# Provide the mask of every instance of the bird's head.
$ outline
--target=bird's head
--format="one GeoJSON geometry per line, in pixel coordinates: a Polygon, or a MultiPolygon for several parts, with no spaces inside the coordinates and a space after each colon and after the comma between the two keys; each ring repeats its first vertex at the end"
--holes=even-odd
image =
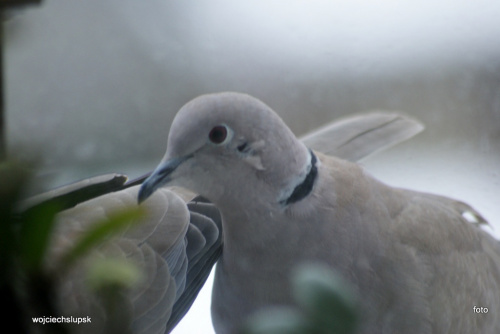
{"type": "Polygon", "coordinates": [[[181,108],[174,119],[169,133],[166,155],[148,179],[143,183],[139,195],[139,201],[143,201],[161,186],[179,186],[184,187],[204,196],[215,203],[233,198],[258,196],[263,197],[269,196],[268,200],[278,203],[289,196],[305,176],[311,160],[311,153],[296,137],[276,113],[261,101],[246,94],[234,93],[221,93],[200,96],[194,99],[181,108]]]}

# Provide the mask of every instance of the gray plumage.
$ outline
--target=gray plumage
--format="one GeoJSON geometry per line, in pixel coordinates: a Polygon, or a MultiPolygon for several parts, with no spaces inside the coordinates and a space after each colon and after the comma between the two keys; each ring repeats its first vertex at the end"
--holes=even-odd
{"type": "Polygon", "coordinates": [[[362,316],[359,333],[500,333],[500,320],[494,315],[500,306],[500,245],[498,241],[466,220],[464,214],[471,213],[481,220],[479,213],[464,203],[439,196],[390,187],[378,181],[357,164],[309,150],[270,108],[260,101],[247,95],[234,93],[222,93],[199,97],[186,104],[175,117],[169,135],[165,157],[155,171],[142,185],[139,195],[141,202],[161,186],[172,185],[185,187],[209,199],[221,211],[224,241],[223,254],[217,266],[212,299],[212,320],[217,333],[233,333],[247,316],[266,306],[292,304],[288,276],[292,269],[301,262],[319,262],[333,268],[352,284],[358,294],[362,316]],[[491,312],[485,316],[473,312],[473,306],[487,306],[491,312]],[[312,172],[314,181],[311,188],[307,184],[312,172]],[[288,201],[293,195],[300,200],[288,201]],[[298,188],[302,196],[295,196],[298,188]]]}
{"type": "Polygon", "coordinates": [[[423,130],[423,125],[416,121],[400,114],[377,111],[367,114],[355,115],[348,118],[342,119],[315,130],[301,137],[300,140],[309,148],[347,160],[355,162],[369,155],[403,141],[412,137],[423,130]]]}
{"type": "MultiPolygon", "coordinates": [[[[220,234],[217,225],[221,222],[217,211],[211,204],[191,203],[188,210],[186,202],[173,192],[165,189],[143,204],[147,214],[143,221],[121,233],[108,239],[77,263],[69,272],[59,277],[56,291],[59,309],[67,316],[89,316],[93,319],[91,324],[73,326],[74,332],[110,332],[110,325],[113,332],[149,333],[168,333],[182,317],[187,309],[178,309],[186,304],[185,290],[200,291],[193,287],[199,274],[196,269],[202,256],[215,255],[217,258],[220,253],[220,234]],[[119,308],[119,322],[110,321],[102,311],[102,295],[88,286],[87,272],[91,263],[101,258],[108,258],[128,261],[139,268],[142,277],[137,285],[127,291],[119,308]]],[[[115,193],[110,193],[84,202],[59,214],[47,265],[49,269],[53,265],[58,263],[59,254],[63,254],[78,236],[100,221],[121,209],[136,205],[138,185],[115,193]]],[[[188,300],[189,307],[193,300],[188,300]]]]}
{"type": "MultiPolygon", "coordinates": [[[[58,276],[57,295],[59,309],[69,316],[92,316],[92,325],[73,325],[73,331],[114,332],[153,333],[170,332],[187,312],[207,278],[213,265],[218,259],[222,250],[222,234],[220,213],[216,207],[186,190],[172,187],[170,191],[163,189],[143,203],[148,215],[141,224],[107,240],[78,264],[67,274],[58,276]],[[144,275],[143,279],[123,296],[122,305],[115,317],[120,320],[107,319],[102,310],[102,299],[97,292],[90,289],[87,283],[88,264],[94,260],[109,257],[130,261],[139,267],[144,275]]],[[[23,210],[48,202],[55,202],[65,210],[58,215],[58,223],[51,250],[46,262],[48,268],[53,267],[62,253],[73,244],[74,240],[94,224],[117,210],[135,205],[138,186],[144,181],[145,176],[128,182],[126,175],[110,174],[83,180],[31,198],[23,203],[23,210]]],[[[323,148],[334,154],[349,159],[357,160],[375,151],[407,139],[423,129],[422,125],[414,120],[394,113],[379,112],[355,116],[335,122],[304,137],[305,142],[312,148],[323,148]]],[[[241,148],[243,154],[251,154],[255,144],[241,148]]]]}

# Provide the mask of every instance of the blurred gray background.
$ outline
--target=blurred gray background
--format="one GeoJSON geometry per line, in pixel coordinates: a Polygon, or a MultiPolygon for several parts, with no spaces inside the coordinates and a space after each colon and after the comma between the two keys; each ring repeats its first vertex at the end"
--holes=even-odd
{"type": "MultiPolygon", "coordinates": [[[[200,94],[228,90],[245,92],[260,98],[278,112],[298,136],[338,117],[373,109],[398,110],[425,122],[426,130],[410,141],[366,159],[362,162],[372,174],[389,184],[437,193],[464,200],[479,210],[494,225],[493,234],[500,234],[500,2],[494,0],[416,1],[286,1],[266,0],[246,1],[212,0],[190,1],[151,0],[45,0],[42,6],[21,11],[6,22],[5,45],[8,150],[27,158],[34,154],[43,157],[41,171],[50,186],[106,172],[122,172],[134,177],[155,167],[165,151],[168,129],[175,113],[186,102],[200,94]]],[[[209,284],[192,311],[175,333],[211,333],[208,303],[210,288],[209,284]]]]}

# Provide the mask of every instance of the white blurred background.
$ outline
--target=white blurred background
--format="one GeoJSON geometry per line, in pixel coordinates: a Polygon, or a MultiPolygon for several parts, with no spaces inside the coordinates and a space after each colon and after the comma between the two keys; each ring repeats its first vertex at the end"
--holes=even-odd
{"type": "MultiPolygon", "coordinates": [[[[122,172],[133,177],[152,169],[163,155],[170,123],[177,110],[186,102],[200,94],[228,90],[245,92],[260,98],[278,112],[298,136],[332,120],[351,113],[374,109],[398,110],[425,122],[427,129],[410,141],[366,159],[362,162],[372,174],[389,184],[442,194],[466,201],[480,211],[494,227],[493,234],[500,235],[500,3],[494,0],[383,1],[269,0],[211,0],[189,1],[155,0],[44,0],[43,5],[22,11],[6,22],[5,43],[7,126],[9,150],[27,156],[40,153],[44,159],[42,167],[47,187],[105,172],[122,172]]],[[[210,281],[193,308],[174,333],[212,333],[209,313],[210,281]]]]}

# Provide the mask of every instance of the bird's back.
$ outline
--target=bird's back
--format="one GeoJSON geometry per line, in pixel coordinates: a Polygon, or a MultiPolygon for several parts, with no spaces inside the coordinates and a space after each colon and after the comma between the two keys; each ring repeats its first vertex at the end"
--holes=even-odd
{"type": "MultiPolygon", "coordinates": [[[[474,209],[462,202],[436,195],[389,187],[370,176],[356,165],[323,155],[318,155],[331,179],[323,184],[333,185],[329,192],[336,194],[336,206],[343,211],[334,225],[342,224],[349,231],[335,237],[335,231],[332,236],[333,243],[343,237],[349,239],[340,242],[352,249],[345,253],[351,264],[341,269],[358,288],[364,314],[370,314],[365,333],[374,333],[392,328],[392,332],[439,333],[500,333],[500,320],[494,315],[500,306],[500,242],[466,219],[464,215],[468,213],[482,219],[474,209]]],[[[330,264],[336,268],[336,259],[330,264]]],[[[333,198],[324,194],[322,198],[333,198]]]]}

